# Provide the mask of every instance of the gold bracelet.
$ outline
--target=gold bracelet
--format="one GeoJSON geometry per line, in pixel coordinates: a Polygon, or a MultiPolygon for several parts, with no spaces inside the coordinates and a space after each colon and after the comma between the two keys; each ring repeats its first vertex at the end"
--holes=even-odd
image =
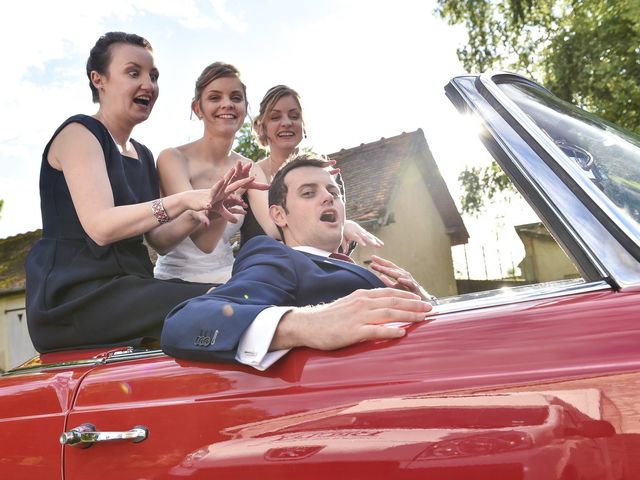
{"type": "Polygon", "coordinates": [[[154,200],[151,204],[151,209],[154,216],[157,220],[159,224],[164,224],[172,220],[171,219],[168,214],[163,204],[163,198],[154,200]]]}

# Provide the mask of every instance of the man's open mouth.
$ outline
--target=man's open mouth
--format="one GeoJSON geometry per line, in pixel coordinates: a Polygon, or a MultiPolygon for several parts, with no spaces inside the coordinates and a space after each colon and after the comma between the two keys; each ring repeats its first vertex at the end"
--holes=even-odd
{"type": "Polygon", "coordinates": [[[333,212],[326,212],[321,215],[320,220],[324,222],[334,223],[336,220],[336,214],[333,212]]]}

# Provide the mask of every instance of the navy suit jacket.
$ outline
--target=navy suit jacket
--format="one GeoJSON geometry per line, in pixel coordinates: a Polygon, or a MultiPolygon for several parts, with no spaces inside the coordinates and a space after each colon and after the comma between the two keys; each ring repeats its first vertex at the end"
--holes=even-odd
{"type": "Polygon", "coordinates": [[[187,300],[172,310],[166,318],[161,337],[161,345],[164,352],[175,357],[196,360],[233,360],[241,336],[260,312],[271,306],[305,306],[330,302],[347,295],[358,289],[371,289],[385,286],[376,275],[356,264],[297,251],[267,236],[256,236],[244,245],[234,262],[233,273],[229,281],[206,294],[187,300]]]}

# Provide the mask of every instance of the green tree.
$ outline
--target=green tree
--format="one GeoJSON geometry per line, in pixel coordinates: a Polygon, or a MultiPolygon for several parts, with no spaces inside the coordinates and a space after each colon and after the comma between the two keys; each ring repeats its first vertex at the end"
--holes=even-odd
{"type": "MultiPolygon", "coordinates": [[[[437,13],[451,24],[464,24],[468,33],[468,43],[457,51],[458,55],[467,71],[482,71],[502,69],[522,72],[543,84],[560,97],[635,132],[640,132],[640,111],[637,107],[640,102],[640,2],[635,0],[438,0],[437,13]]],[[[468,169],[460,178],[471,213],[477,213],[482,207],[484,198],[489,198],[490,192],[483,187],[492,185],[491,178],[474,178],[474,169],[468,169]]],[[[489,173],[494,172],[495,185],[507,185],[500,170],[492,167],[489,173]]],[[[475,169],[475,175],[487,173],[475,169]]]]}
{"type": "Polygon", "coordinates": [[[1,219],[1,214],[3,206],[4,201],[1,198],[0,201],[0,217],[1,219]]]}
{"type": "Polygon", "coordinates": [[[251,123],[245,122],[240,129],[234,144],[234,150],[238,153],[254,161],[254,162],[266,157],[267,155],[267,151],[259,145],[255,137],[252,132],[251,123]]]}

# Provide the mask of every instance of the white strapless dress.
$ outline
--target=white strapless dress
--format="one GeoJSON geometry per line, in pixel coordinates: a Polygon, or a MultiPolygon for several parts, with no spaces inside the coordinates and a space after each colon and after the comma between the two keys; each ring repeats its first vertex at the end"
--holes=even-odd
{"type": "Polygon", "coordinates": [[[184,240],[166,255],[159,255],[154,270],[154,277],[161,279],[180,279],[185,281],[205,283],[224,283],[230,278],[234,259],[231,238],[240,230],[244,217],[243,215],[237,215],[238,223],[228,223],[219,242],[211,253],[204,253],[197,247],[189,237],[184,240]]]}

